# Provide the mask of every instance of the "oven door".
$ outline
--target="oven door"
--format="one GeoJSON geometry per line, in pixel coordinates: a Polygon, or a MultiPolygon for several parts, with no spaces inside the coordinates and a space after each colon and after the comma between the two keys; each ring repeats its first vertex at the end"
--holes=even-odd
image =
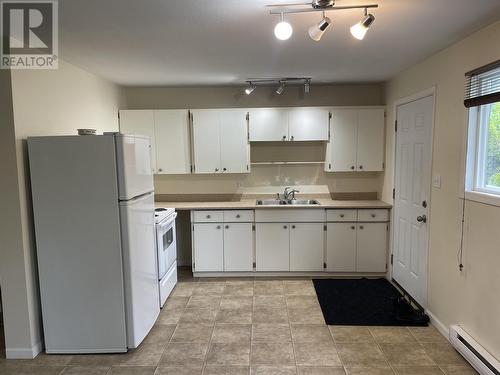
{"type": "Polygon", "coordinates": [[[160,281],[163,278],[169,269],[176,260],[177,255],[176,246],[176,234],[175,219],[178,213],[172,213],[174,214],[157,224],[157,242],[158,264],[158,277],[160,281]]]}

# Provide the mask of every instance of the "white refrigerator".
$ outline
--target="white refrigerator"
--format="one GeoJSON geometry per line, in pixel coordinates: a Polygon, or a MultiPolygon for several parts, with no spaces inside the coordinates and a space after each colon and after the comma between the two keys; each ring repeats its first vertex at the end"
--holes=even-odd
{"type": "Polygon", "coordinates": [[[108,135],[35,137],[28,138],[28,144],[32,197],[45,347],[48,353],[101,353],[124,352],[139,345],[153,326],[159,314],[158,288],[154,220],[154,190],[150,154],[150,139],[146,137],[112,134],[108,135]]]}

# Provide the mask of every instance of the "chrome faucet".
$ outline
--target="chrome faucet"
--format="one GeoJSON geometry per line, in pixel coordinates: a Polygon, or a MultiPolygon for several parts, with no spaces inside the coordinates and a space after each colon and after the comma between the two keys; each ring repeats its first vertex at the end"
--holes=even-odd
{"type": "Polygon", "coordinates": [[[295,193],[298,193],[301,192],[295,189],[293,189],[290,187],[285,187],[283,195],[283,198],[284,200],[295,200],[295,193]],[[290,195],[292,198],[290,199],[290,195]]]}

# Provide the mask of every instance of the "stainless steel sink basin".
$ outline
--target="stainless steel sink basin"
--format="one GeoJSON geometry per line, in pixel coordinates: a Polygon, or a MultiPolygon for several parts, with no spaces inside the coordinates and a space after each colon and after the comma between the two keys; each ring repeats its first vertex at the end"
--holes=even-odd
{"type": "Polygon", "coordinates": [[[258,205],[272,206],[285,205],[319,205],[319,202],[316,200],[301,200],[297,199],[287,200],[267,199],[269,200],[257,200],[256,203],[258,205]]]}

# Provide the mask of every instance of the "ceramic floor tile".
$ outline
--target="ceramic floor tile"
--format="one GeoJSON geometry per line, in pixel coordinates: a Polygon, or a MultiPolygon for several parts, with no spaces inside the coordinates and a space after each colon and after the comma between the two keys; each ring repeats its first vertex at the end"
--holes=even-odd
{"type": "Polygon", "coordinates": [[[189,300],[186,307],[189,308],[207,308],[218,309],[220,304],[221,298],[220,296],[208,295],[193,295],[189,300]]]}
{"type": "Polygon", "coordinates": [[[229,310],[219,310],[216,319],[216,323],[237,324],[248,324],[252,323],[252,310],[244,309],[231,309],[229,310]]]}
{"type": "Polygon", "coordinates": [[[157,366],[161,358],[165,348],[164,344],[142,344],[139,348],[131,350],[122,356],[122,359],[119,364],[121,366],[157,366]]]}
{"type": "Polygon", "coordinates": [[[198,282],[193,292],[193,295],[220,295],[224,293],[225,286],[225,282],[209,281],[207,282],[198,282]]]}
{"type": "Polygon", "coordinates": [[[249,324],[240,325],[238,324],[216,324],[213,332],[212,339],[212,343],[228,343],[249,342],[251,338],[251,334],[252,326],[249,324]]]}
{"type": "Polygon", "coordinates": [[[152,375],[155,373],[156,367],[142,366],[139,366],[135,367],[113,367],[109,373],[111,375],[152,375]]]}
{"type": "Polygon", "coordinates": [[[56,366],[64,366],[69,364],[74,357],[71,355],[60,355],[40,353],[35,359],[28,361],[27,365],[35,365],[56,366]]]}
{"type": "Polygon", "coordinates": [[[160,366],[199,366],[203,365],[208,347],[208,344],[194,343],[170,343],[166,348],[160,362],[160,366]]]}
{"type": "Polygon", "coordinates": [[[284,295],[255,295],[253,301],[253,305],[254,309],[261,308],[273,308],[286,309],[286,304],[284,295]]]}
{"type": "Polygon", "coordinates": [[[391,364],[395,366],[430,366],[435,365],[435,363],[420,344],[416,343],[398,343],[396,344],[379,344],[391,364]]]}
{"type": "Polygon", "coordinates": [[[41,366],[25,365],[21,365],[11,372],[4,372],[5,374],[26,375],[59,375],[64,370],[64,366],[41,366]]]}
{"type": "Polygon", "coordinates": [[[253,342],[251,349],[251,357],[250,361],[252,366],[262,365],[277,366],[295,366],[295,361],[292,343],[280,343],[258,342],[253,342]]]}
{"type": "Polygon", "coordinates": [[[156,370],[155,375],[201,375],[202,371],[202,367],[200,366],[158,366],[156,370]]]}
{"type": "Polygon", "coordinates": [[[407,327],[370,327],[369,329],[374,338],[376,342],[381,343],[407,343],[416,342],[415,338],[411,334],[407,327]]]}
{"type": "Polygon", "coordinates": [[[306,308],[310,307],[315,308],[320,308],[320,306],[318,300],[316,296],[303,296],[287,295],[286,298],[286,303],[289,308],[306,308]]]}
{"type": "Polygon", "coordinates": [[[69,366],[111,366],[116,365],[121,363],[126,354],[85,354],[83,355],[74,355],[71,361],[69,362],[69,366]]]}
{"type": "Polygon", "coordinates": [[[185,308],[190,298],[190,296],[181,297],[177,297],[171,296],[166,301],[162,309],[163,312],[163,310],[167,310],[184,309],[185,308]]]}
{"type": "Polygon", "coordinates": [[[288,323],[288,314],[286,309],[262,308],[257,308],[259,309],[254,309],[253,314],[253,323],[288,323]]]}
{"type": "Polygon", "coordinates": [[[291,280],[292,281],[284,280],[285,294],[288,295],[293,295],[312,296],[316,296],[316,294],[312,281],[308,280],[307,281],[297,280],[299,281],[291,280]]]}
{"type": "Polygon", "coordinates": [[[449,375],[478,375],[478,371],[477,373],[471,366],[467,365],[461,366],[463,365],[457,365],[453,366],[441,366],[442,371],[446,374],[449,375]]]}
{"type": "Polygon", "coordinates": [[[213,330],[213,326],[204,325],[188,323],[182,323],[177,326],[170,342],[183,342],[187,343],[189,342],[208,343],[212,335],[213,330]]]}
{"type": "Polygon", "coordinates": [[[233,366],[241,365],[244,366],[249,366],[250,362],[250,342],[246,343],[211,343],[206,360],[206,365],[233,366]]]}
{"type": "Polygon", "coordinates": [[[372,367],[366,366],[355,366],[353,367],[347,367],[345,368],[348,375],[393,375],[395,374],[391,367],[387,366],[378,366],[372,367]]]}
{"type": "Polygon", "coordinates": [[[409,366],[405,367],[394,367],[394,369],[397,375],[443,375],[443,373],[439,367],[435,366],[409,366]]]}
{"type": "Polygon", "coordinates": [[[448,342],[444,336],[440,333],[432,325],[427,327],[409,327],[409,330],[416,340],[422,343],[446,343],[448,342]]]}
{"type": "Polygon", "coordinates": [[[338,354],[332,342],[332,343],[293,343],[295,356],[297,365],[308,366],[341,366],[342,363],[338,354]]]}
{"type": "Polygon", "coordinates": [[[252,325],[252,341],[254,342],[258,341],[281,342],[291,342],[290,326],[288,324],[270,323],[260,323],[252,325]]]}
{"type": "Polygon", "coordinates": [[[209,324],[213,324],[215,320],[217,314],[217,310],[208,308],[200,309],[186,308],[181,317],[178,323],[188,323],[209,324]]]}
{"type": "Polygon", "coordinates": [[[283,281],[279,280],[275,280],[277,281],[255,281],[254,284],[254,295],[283,295],[284,293],[284,288],[283,281]]]}
{"type": "Polygon", "coordinates": [[[203,375],[249,375],[250,369],[249,367],[231,366],[224,367],[212,366],[206,366],[203,371],[203,375]]]}
{"type": "Polygon", "coordinates": [[[103,366],[72,366],[70,367],[66,367],[63,371],[61,375],[105,375],[109,372],[110,368],[111,367],[103,366]]]}
{"type": "Polygon", "coordinates": [[[426,352],[439,366],[445,365],[466,365],[467,363],[463,357],[448,343],[424,343],[423,346],[426,352]]]}
{"type": "Polygon", "coordinates": [[[295,324],[325,324],[324,318],[320,308],[293,308],[289,307],[288,312],[290,323],[295,324]]]}
{"type": "Polygon", "coordinates": [[[177,325],[168,325],[156,324],[151,330],[145,339],[143,343],[146,344],[162,344],[166,345],[169,341],[177,325]]]}
{"type": "Polygon", "coordinates": [[[292,338],[294,342],[314,343],[319,343],[324,342],[331,343],[333,342],[332,337],[328,328],[326,325],[300,325],[292,324],[291,329],[292,334],[292,338]]]}
{"type": "Polygon", "coordinates": [[[226,284],[224,292],[225,295],[252,296],[253,296],[254,292],[254,282],[252,281],[227,281],[226,284]]]}
{"type": "Polygon", "coordinates": [[[367,343],[374,342],[373,337],[367,327],[349,326],[329,326],[332,335],[336,343],[367,343]]]}
{"type": "Polygon", "coordinates": [[[253,296],[240,296],[228,295],[224,295],[221,301],[220,305],[220,309],[245,309],[252,310],[253,306],[253,296]]]}
{"type": "Polygon", "coordinates": [[[179,283],[176,285],[169,298],[176,297],[190,297],[193,293],[193,292],[196,287],[197,283],[192,282],[188,282],[186,283],[179,283]]]}
{"type": "Polygon", "coordinates": [[[346,373],[343,367],[307,367],[299,366],[298,369],[298,374],[301,375],[346,375],[346,373]]]}
{"type": "Polygon", "coordinates": [[[388,366],[387,360],[378,345],[374,343],[337,343],[336,346],[339,354],[344,365],[352,367],[361,366],[373,367],[380,366],[388,366]]]}
{"type": "Polygon", "coordinates": [[[297,368],[294,366],[252,366],[251,369],[250,374],[253,375],[297,375],[297,368]]]}
{"type": "Polygon", "coordinates": [[[179,321],[185,310],[186,309],[173,309],[171,310],[161,310],[161,311],[158,318],[155,324],[173,325],[177,324],[179,321]]]}

